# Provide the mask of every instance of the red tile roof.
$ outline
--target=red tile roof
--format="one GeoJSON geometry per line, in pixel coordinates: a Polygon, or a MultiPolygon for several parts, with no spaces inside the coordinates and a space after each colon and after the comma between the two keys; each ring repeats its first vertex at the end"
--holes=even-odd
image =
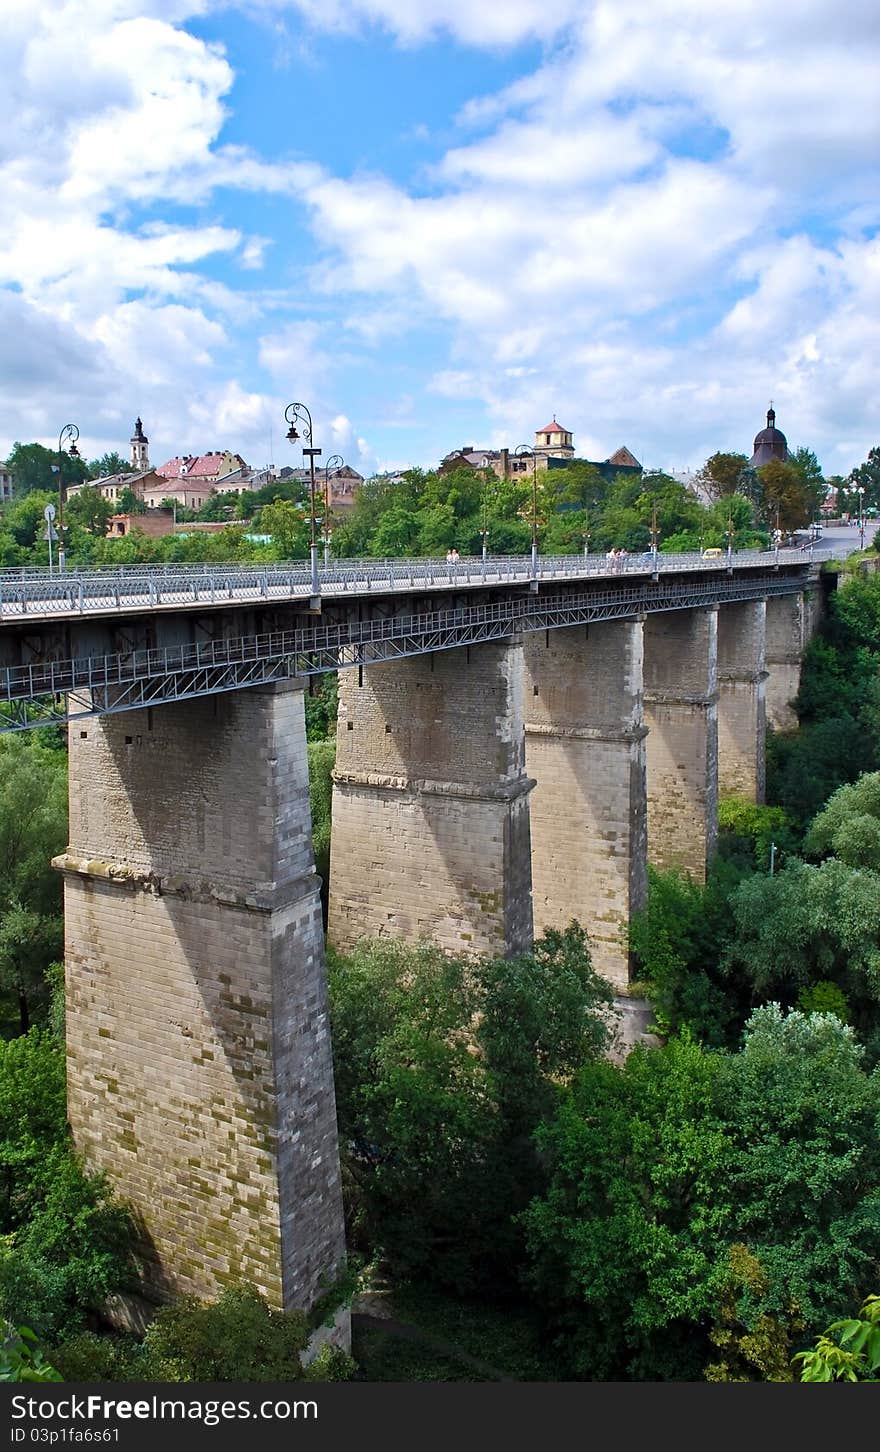
{"type": "Polygon", "coordinates": [[[544,433],[560,432],[564,434],[571,432],[566,429],[554,419],[553,422],[545,426],[537,432],[544,433]]]}

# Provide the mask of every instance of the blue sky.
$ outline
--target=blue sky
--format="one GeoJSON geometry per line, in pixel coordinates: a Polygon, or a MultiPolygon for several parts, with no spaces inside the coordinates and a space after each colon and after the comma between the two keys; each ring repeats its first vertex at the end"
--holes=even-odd
{"type": "Polygon", "coordinates": [[[4,223],[0,233],[0,458],[16,439],[52,442],[68,419],[77,422],[89,455],[127,446],[135,415],[143,416],[154,463],[179,453],[230,447],[253,464],[295,462],[284,439],[283,406],[295,398],[311,406],[317,442],[364,471],[435,462],[452,447],[524,443],[555,412],[586,457],[604,458],[624,442],[648,467],[695,468],[716,448],[748,451],[771,397],[790,443],[813,446],[828,473],[849,471],[880,439],[878,172],[880,31],[862,0],[715,0],[507,0],[478,7],[466,0],[93,0],[3,0],[0,26],[9,95],[0,130],[4,223]]]}

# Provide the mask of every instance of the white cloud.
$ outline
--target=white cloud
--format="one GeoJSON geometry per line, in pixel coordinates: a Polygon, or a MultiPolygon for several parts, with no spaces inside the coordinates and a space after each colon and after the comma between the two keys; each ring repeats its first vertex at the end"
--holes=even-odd
{"type": "MultiPolygon", "coordinates": [[[[880,132],[879,39],[873,11],[860,0],[795,0],[783,7],[756,0],[540,0],[474,6],[473,0],[247,0],[279,23],[305,20],[311,34],[380,28],[404,46],[423,45],[428,80],[436,35],[487,48],[533,43],[533,68],[499,93],[476,96],[459,111],[454,145],[414,181],[376,174],[335,175],[323,157],[267,159],[223,138],[234,91],[230,57],[182,27],[202,10],[223,18],[223,0],[5,0],[0,16],[6,92],[0,156],[4,209],[0,261],[2,314],[14,323],[20,366],[16,375],[8,336],[0,344],[0,371],[9,376],[8,439],[55,427],[45,410],[93,412],[96,432],[153,416],[170,453],[222,443],[262,452],[289,395],[309,398],[335,451],[373,457],[336,382],[345,370],[389,375],[376,411],[386,421],[432,413],[422,391],[449,398],[449,434],[483,408],[483,442],[528,435],[545,411],[565,418],[580,448],[601,458],[623,441],[648,463],[697,463],[716,447],[747,447],[771,394],[790,439],[815,445],[840,469],[877,442],[878,304],[876,137],[880,132]],[[264,193],[289,204],[284,226],[312,230],[310,318],[295,319],[290,256],[283,231],[264,237],[248,219],[248,199],[264,193]],[[406,410],[396,409],[394,371],[406,339],[415,358],[400,375],[406,410]],[[422,332],[432,352],[421,359],[412,338],[422,332]],[[224,214],[230,188],[244,201],[224,214]]],[[[422,437],[435,437],[436,423],[422,418],[422,437]]]]}

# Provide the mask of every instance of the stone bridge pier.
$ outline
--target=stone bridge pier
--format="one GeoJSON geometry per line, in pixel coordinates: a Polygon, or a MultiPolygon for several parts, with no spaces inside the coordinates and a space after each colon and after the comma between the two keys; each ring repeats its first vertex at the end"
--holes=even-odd
{"type": "Polygon", "coordinates": [[[803,592],[767,598],[765,662],[768,675],[766,693],[767,722],[775,729],[784,731],[795,729],[799,723],[792,704],[800,684],[801,661],[804,647],[811,631],[806,599],[803,592]]]}
{"type": "Polygon", "coordinates": [[[721,794],[739,794],[761,804],[765,796],[765,741],[766,723],[765,700],[765,649],[766,601],[758,600],[724,606],[719,612],[718,637],[718,783],[721,794]]]}
{"type": "Polygon", "coordinates": [[[644,627],[641,620],[622,620],[568,628],[527,636],[525,650],[526,767],[538,782],[530,800],[534,918],[536,936],[549,928],[564,929],[574,917],[584,926],[590,938],[594,967],[620,989],[629,982],[629,957],[624,934],[632,910],[644,904],[646,894],[647,802],[642,688],[644,627]]]}
{"type": "Polygon", "coordinates": [[[318,880],[313,867],[302,691],[296,684],[251,689],[82,721],[70,730],[70,846],[55,863],[65,874],[68,1105],[74,1138],[90,1169],[103,1171],[141,1218],[149,1288],[159,1297],[184,1292],[211,1299],[237,1278],[253,1283],[276,1307],[308,1309],[344,1267],[344,1237],[318,880]]]}
{"type": "Polygon", "coordinates": [[[532,939],[529,818],[529,793],[534,783],[525,773],[522,699],[524,646],[519,636],[340,673],[336,768],[334,778],[328,939],[343,950],[363,937],[429,938],[452,952],[510,956],[528,948],[532,939]]]}
{"type": "Polygon", "coordinates": [[[683,867],[702,883],[717,840],[718,756],[718,607],[707,607],[649,615],[645,622],[645,718],[647,726],[648,860],[659,868],[683,867]]]}

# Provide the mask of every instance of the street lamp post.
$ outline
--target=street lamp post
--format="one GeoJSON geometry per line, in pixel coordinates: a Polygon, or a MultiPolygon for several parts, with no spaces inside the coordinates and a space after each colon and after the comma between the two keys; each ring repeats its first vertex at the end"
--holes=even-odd
{"type": "Polygon", "coordinates": [[[320,595],[316,523],[316,506],[315,457],[321,455],[322,450],[313,446],[311,413],[303,403],[295,402],[288,405],[285,411],[285,420],[289,425],[287,437],[293,443],[301,436],[296,427],[297,420],[303,425],[301,437],[309,443],[303,444],[302,453],[309,459],[310,471],[310,557],[311,593],[314,598],[320,595]]]}
{"type": "Polygon", "coordinates": [[[859,546],[860,550],[864,550],[865,523],[864,519],[863,502],[865,491],[864,486],[859,485],[856,490],[858,498],[858,517],[859,539],[859,546]]]}
{"type": "Polygon", "coordinates": [[[585,515],[584,544],[584,554],[585,560],[589,555],[589,548],[591,533],[588,519],[585,515]]]}
{"type": "Polygon", "coordinates": [[[69,441],[68,454],[75,459],[80,457],[76,442],[79,437],[79,429],[75,424],[69,423],[64,426],[60,432],[58,442],[58,492],[59,496],[58,507],[58,565],[59,573],[63,573],[65,569],[64,528],[63,516],[64,490],[62,467],[63,447],[65,442],[69,441]]]}
{"type": "Polygon", "coordinates": [[[532,475],[531,545],[531,590],[537,590],[537,457],[533,447],[526,444],[521,444],[514,449],[515,457],[524,458],[531,455],[533,468],[532,475]]]}
{"type": "Polygon", "coordinates": [[[655,500],[652,506],[651,540],[652,554],[652,563],[653,573],[657,571],[658,536],[657,515],[657,505],[655,500]]]}
{"type": "Polygon", "coordinates": [[[727,561],[728,569],[732,568],[732,541],[734,532],[732,517],[729,513],[728,517],[726,533],[727,539],[727,561]]]}
{"type": "Polygon", "coordinates": [[[331,522],[331,489],[330,476],[331,472],[337,472],[345,465],[342,455],[334,454],[326,462],[324,469],[325,496],[324,507],[324,565],[326,570],[329,564],[330,558],[331,522]]]}

